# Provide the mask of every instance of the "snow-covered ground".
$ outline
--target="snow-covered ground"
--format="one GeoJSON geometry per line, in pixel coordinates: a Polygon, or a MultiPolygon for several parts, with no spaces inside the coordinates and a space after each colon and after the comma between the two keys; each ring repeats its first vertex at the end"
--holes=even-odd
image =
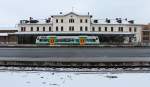
{"type": "Polygon", "coordinates": [[[100,72],[61,72],[43,71],[14,71],[4,70],[0,70],[0,87],[149,87],[150,77],[150,73],[122,73],[100,72]]]}

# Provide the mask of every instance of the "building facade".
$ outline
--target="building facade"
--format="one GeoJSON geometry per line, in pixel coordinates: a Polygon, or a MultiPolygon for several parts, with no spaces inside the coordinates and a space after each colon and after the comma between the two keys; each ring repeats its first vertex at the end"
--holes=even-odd
{"type": "Polygon", "coordinates": [[[93,19],[91,14],[90,16],[89,12],[87,15],[80,15],[73,12],[69,12],[71,13],[65,14],[53,15],[50,17],[46,19],[42,20],[36,20],[32,18],[31,18],[28,20],[21,20],[19,24],[18,25],[18,32],[15,34],[18,35],[18,43],[23,44],[23,43],[28,44],[34,44],[35,42],[36,37],[42,35],[62,35],[66,36],[83,35],[90,35],[90,36],[94,35],[99,36],[100,42],[103,43],[120,43],[125,44],[132,43],[137,44],[141,42],[142,41],[141,36],[142,29],[143,25],[141,24],[135,24],[133,20],[122,19],[118,18],[114,19],[110,19],[106,18],[105,20],[99,19],[93,19]]]}
{"type": "Polygon", "coordinates": [[[147,45],[150,46],[150,24],[143,26],[142,35],[142,43],[143,45],[147,45]]]}
{"type": "Polygon", "coordinates": [[[8,29],[0,28],[0,45],[14,44],[17,44],[17,39],[16,35],[14,35],[15,32],[19,32],[18,31],[17,29],[8,29]]]}

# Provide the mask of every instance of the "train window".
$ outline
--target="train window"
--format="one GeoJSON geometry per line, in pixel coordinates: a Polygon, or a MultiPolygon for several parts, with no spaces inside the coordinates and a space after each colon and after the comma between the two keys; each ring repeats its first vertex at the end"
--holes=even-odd
{"type": "Polygon", "coordinates": [[[42,39],[39,39],[40,42],[42,42],[42,39]]]}
{"type": "Polygon", "coordinates": [[[85,40],[88,42],[90,42],[90,40],[88,39],[85,40]]]}
{"type": "Polygon", "coordinates": [[[94,42],[97,40],[93,39],[93,43],[94,42]]]}
{"type": "Polygon", "coordinates": [[[75,39],[76,42],[79,42],[79,39],[75,39]]]}
{"type": "Polygon", "coordinates": [[[48,42],[48,40],[46,39],[39,39],[40,42],[48,42]]]}
{"type": "Polygon", "coordinates": [[[56,41],[60,42],[63,42],[63,39],[59,39],[56,41]]]}
{"type": "Polygon", "coordinates": [[[48,42],[48,40],[46,39],[44,39],[44,42],[48,42]]]}

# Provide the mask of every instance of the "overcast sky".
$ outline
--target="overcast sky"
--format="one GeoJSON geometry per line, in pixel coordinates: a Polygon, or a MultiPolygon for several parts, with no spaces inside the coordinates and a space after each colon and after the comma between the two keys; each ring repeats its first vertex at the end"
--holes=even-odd
{"type": "Polygon", "coordinates": [[[150,22],[150,0],[0,0],[0,27],[12,27],[20,21],[18,20],[25,19],[26,19],[31,16],[31,17],[38,18],[46,18],[50,16],[51,15],[57,14],[60,12],[64,12],[66,13],[72,11],[72,7],[74,7],[74,12],[80,13],[83,14],[87,14],[89,11],[94,17],[95,18],[114,18],[119,17],[132,19],[136,20],[137,23],[140,23],[145,24],[150,22]]]}

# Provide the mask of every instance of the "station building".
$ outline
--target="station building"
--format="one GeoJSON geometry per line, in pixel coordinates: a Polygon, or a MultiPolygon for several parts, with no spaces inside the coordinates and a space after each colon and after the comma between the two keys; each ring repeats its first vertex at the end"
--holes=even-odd
{"type": "Polygon", "coordinates": [[[142,44],[148,46],[150,46],[150,24],[143,26],[142,35],[142,44]]]}
{"type": "Polygon", "coordinates": [[[17,36],[14,34],[19,31],[15,28],[16,29],[12,28],[0,28],[0,45],[14,44],[17,44],[17,36]]]}
{"type": "Polygon", "coordinates": [[[20,22],[18,25],[18,32],[15,33],[18,39],[18,44],[35,44],[36,37],[39,36],[57,35],[66,36],[86,35],[93,36],[98,36],[101,43],[114,44],[118,43],[123,44],[138,44],[142,41],[141,36],[141,34],[143,26],[142,24],[135,24],[133,20],[123,19],[119,18],[111,19],[105,18],[107,19],[93,19],[92,14],[91,16],[88,12],[86,15],[82,15],[72,12],[71,12],[67,14],[63,14],[62,12],[58,15],[53,15],[46,19],[40,20],[31,18],[31,16],[29,20],[20,20],[20,22]]]}

